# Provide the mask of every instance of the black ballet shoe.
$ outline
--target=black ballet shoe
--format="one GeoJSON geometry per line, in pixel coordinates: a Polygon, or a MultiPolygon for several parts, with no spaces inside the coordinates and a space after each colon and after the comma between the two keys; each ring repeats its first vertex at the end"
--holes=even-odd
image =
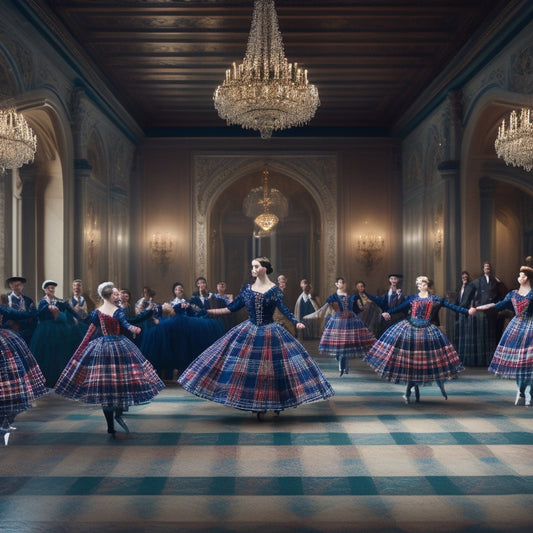
{"type": "Polygon", "coordinates": [[[279,415],[280,417],[280,412],[281,411],[278,410],[274,411],[274,415],[278,417],[279,415]]]}
{"type": "Polygon", "coordinates": [[[415,399],[416,403],[419,403],[420,401],[420,392],[418,386],[415,386],[415,399]]]}
{"type": "Polygon", "coordinates": [[[265,414],[266,414],[266,411],[260,411],[256,412],[256,414],[257,420],[262,421],[264,420],[260,417],[265,414]]]}
{"type": "Polygon", "coordinates": [[[341,369],[339,375],[339,377],[344,376],[342,375],[346,372],[345,371],[344,369],[341,369]]]}
{"type": "Polygon", "coordinates": [[[441,389],[442,395],[446,401],[448,398],[448,396],[445,390],[443,389],[441,389]]]}
{"type": "Polygon", "coordinates": [[[125,432],[129,434],[129,429],[127,425],[121,416],[117,414],[115,417],[116,422],[123,428],[125,432]]]}

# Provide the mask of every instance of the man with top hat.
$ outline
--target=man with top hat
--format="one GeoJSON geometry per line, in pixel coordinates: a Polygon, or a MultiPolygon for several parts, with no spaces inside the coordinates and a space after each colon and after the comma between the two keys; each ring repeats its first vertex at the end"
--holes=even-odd
{"type": "MultiPolygon", "coordinates": [[[[31,312],[37,310],[33,300],[28,296],[22,293],[27,280],[21,276],[12,276],[6,280],[6,286],[10,288],[11,292],[7,296],[7,306],[15,310],[31,312]]],[[[32,335],[35,328],[35,319],[26,319],[15,322],[13,321],[8,321],[4,326],[17,331],[22,336],[25,341],[29,344],[32,335]]]]}

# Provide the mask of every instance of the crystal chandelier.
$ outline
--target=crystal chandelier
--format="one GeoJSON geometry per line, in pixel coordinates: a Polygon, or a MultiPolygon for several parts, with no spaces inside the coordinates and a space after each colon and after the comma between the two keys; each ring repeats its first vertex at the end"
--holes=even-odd
{"type": "Polygon", "coordinates": [[[13,108],[8,109],[0,109],[0,170],[19,168],[25,164],[33,161],[37,145],[37,139],[32,130],[22,115],[16,113],[13,108]]]}
{"type": "Polygon", "coordinates": [[[272,201],[268,187],[268,178],[269,174],[268,170],[263,170],[263,199],[259,201],[263,208],[263,212],[254,219],[254,223],[267,234],[279,221],[278,216],[270,211],[272,205],[272,201]]]}
{"type": "Polygon", "coordinates": [[[308,83],[307,70],[300,69],[297,63],[288,63],[284,53],[283,44],[273,0],[255,0],[252,22],[245,58],[238,66],[234,62],[231,68],[226,70],[225,80],[216,90],[214,96],[214,105],[220,117],[226,120],[228,125],[236,124],[245,129],[259,130],[262,138],[270,138],[273,131],[287,129],[291,127],[306,124],[315,114],[320,101],[316,87],[308,83]]]}
{"type": "Polygon", "coordinates": [[[531,121],[531,109],[522,108],[520,114],[520,119],[514,109],[511,113],[509,120],[509,126],[506,130],[505,118],[498,130],[498,136],[495,142],[495,149],[498,157],[504,160],[506,164],[518,167],[523,167],[526,171],[530,171],[533,167],[533,124],[531,121]]]}

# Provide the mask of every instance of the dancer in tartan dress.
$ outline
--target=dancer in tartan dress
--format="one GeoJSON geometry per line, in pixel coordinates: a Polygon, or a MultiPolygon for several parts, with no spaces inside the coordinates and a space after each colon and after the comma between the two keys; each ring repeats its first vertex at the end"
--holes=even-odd
{"type": "Polygon", "coordinates": [[[478,306],[475,310],[485,310],[493,308],[498,311],[505,309],[514,309],[515,315],[507,326],[496,349],[488,370],[500,378],[516,379],[518,389],[516,394],[515,405],[531,405],[531,390],[533,370],[533,291],[531,286],[533,278],[533,268],[526,266],[521,266],[518,277],[519,289],[508,293],[503,301],[478,306]]]}
{"type": "Polygon", "coordinates": [[[383,378],[396,383],[407,383],[407,388],[403,397],[405,402],[409,403],[412,389],[414,388],[416,401],[419,402],[420,394],[418,385],[436,382],[440,387],[443,397],[448,399],[443,380],[455,378],[464,368],[455,349],[439,328],[431,323],[431,313],[434,306],[438,304],[467,315],[468,311],[428,292],[429,280],[426,276],[419,276],[416,280],[418,294],[409,296],[403,304],[382,314],[386,320],[394,313],[410,307],[410,317],[395,324],[386,330],[374,345],[364,360],[383,378]]]}
{"type": "Polygon", "coordinates": [[[109,434],[115,435],[113,416],[127,433],[128,429],[121,415],[129,406],[147,403],[165,386],[158,376],[155,370],[134,344],[121,333],[121,327],[135,334],[140,333],[140,328],[132,325],[126,320],[123,309],[118,307],[119,293],[111,282],[104,282],[98,288],[98,292],[104,303],[90,315],[90,326],[84,339],[63,371],[56,385],[56,393],[67,398],[90,404],[101,404],[107,422],[109,434]],[[91,336],[98,331],[101,335],[91,341],[91,336]]]}
{"type": "Polygon", "coordinates": [[[238,310],[245,306],[249,314],[249,319],[234,327],[196,358],[177,380],[186,390],[200,397],[232,407],[257,413],[259,419],[260,414],[269,410],[276,412],[305,403],[329,398],[335,393],[317,365],[301,344],[278,323],[273,320],[274,309],[279,309],[299,328],[306,327],[300,323],[283,303],[282,291],[267,276],[273,270],[270,262],[266,257],[252,260],[252,276],[256,279],[253,284],[245,286],[235,300],[225,308],[207,310],[212,315],[224,314],[238,310]]]}
{"type": "MultiPolygon", "coordinates": [[[[34,400],[48,393],[44,377],[36,361],[23,338],[13,330],[0,326],[0,417],[2,421],[0,431],[3,435],[5,445],[8,444],[10,433],[16,429],[12,424],[17,414],[31,408],[34,400]]],[[[11,321],[21,320],[26,321],[35,317],[36,311],[18,311],[0,304],[0,318],[11,321]]]]}
{"type": "Polygon", "coordinates": [[[338,277],[335,282],[337,291],[328,297],[327,302],[332,308],[334,312],[327,320],[324,328],[319,346],[319,353],[338,359],[340,376],[349,372],[349,359],[365,356],[376,341],[375,337],[354,311],[358,313],[361,309],[354,305],[355,295],[349,296],[345,290],[345,281],[343,277],[338,277]]]}

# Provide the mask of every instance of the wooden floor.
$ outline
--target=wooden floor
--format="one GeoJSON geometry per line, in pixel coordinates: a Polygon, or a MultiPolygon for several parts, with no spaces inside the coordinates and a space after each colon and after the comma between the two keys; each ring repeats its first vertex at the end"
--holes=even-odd
{"type": "MultiPolygon", "coordinates": [[[[0,531],[13,533],[40,532],[288,532],[530,532],[533,525],[533,408],[514,406],[515,383],[494,378],[483,368],[468,368],[457,380],[446,385],[450,397],[446,402],[436,386],[421,388],[421,403],[407,405],[402,401],[403,387],[383,382],[361,361],[352,362],[351,373],[339,378],[334,360],[316,358],[337,393],[334,398],[285,411],[278,417],[268,414],[263,422],[246,413],[198,399],[172,383],[148,406],[132,408],[126,417],[132,433],[119,433],[114,440],[107,435],[104,417],[99,409],[63,399],[52,393],[17,419],[8,446],[0,447],[0,531]]],[[[308,343],[309,352],[316,354],[316,343],[308,343]]]]}

